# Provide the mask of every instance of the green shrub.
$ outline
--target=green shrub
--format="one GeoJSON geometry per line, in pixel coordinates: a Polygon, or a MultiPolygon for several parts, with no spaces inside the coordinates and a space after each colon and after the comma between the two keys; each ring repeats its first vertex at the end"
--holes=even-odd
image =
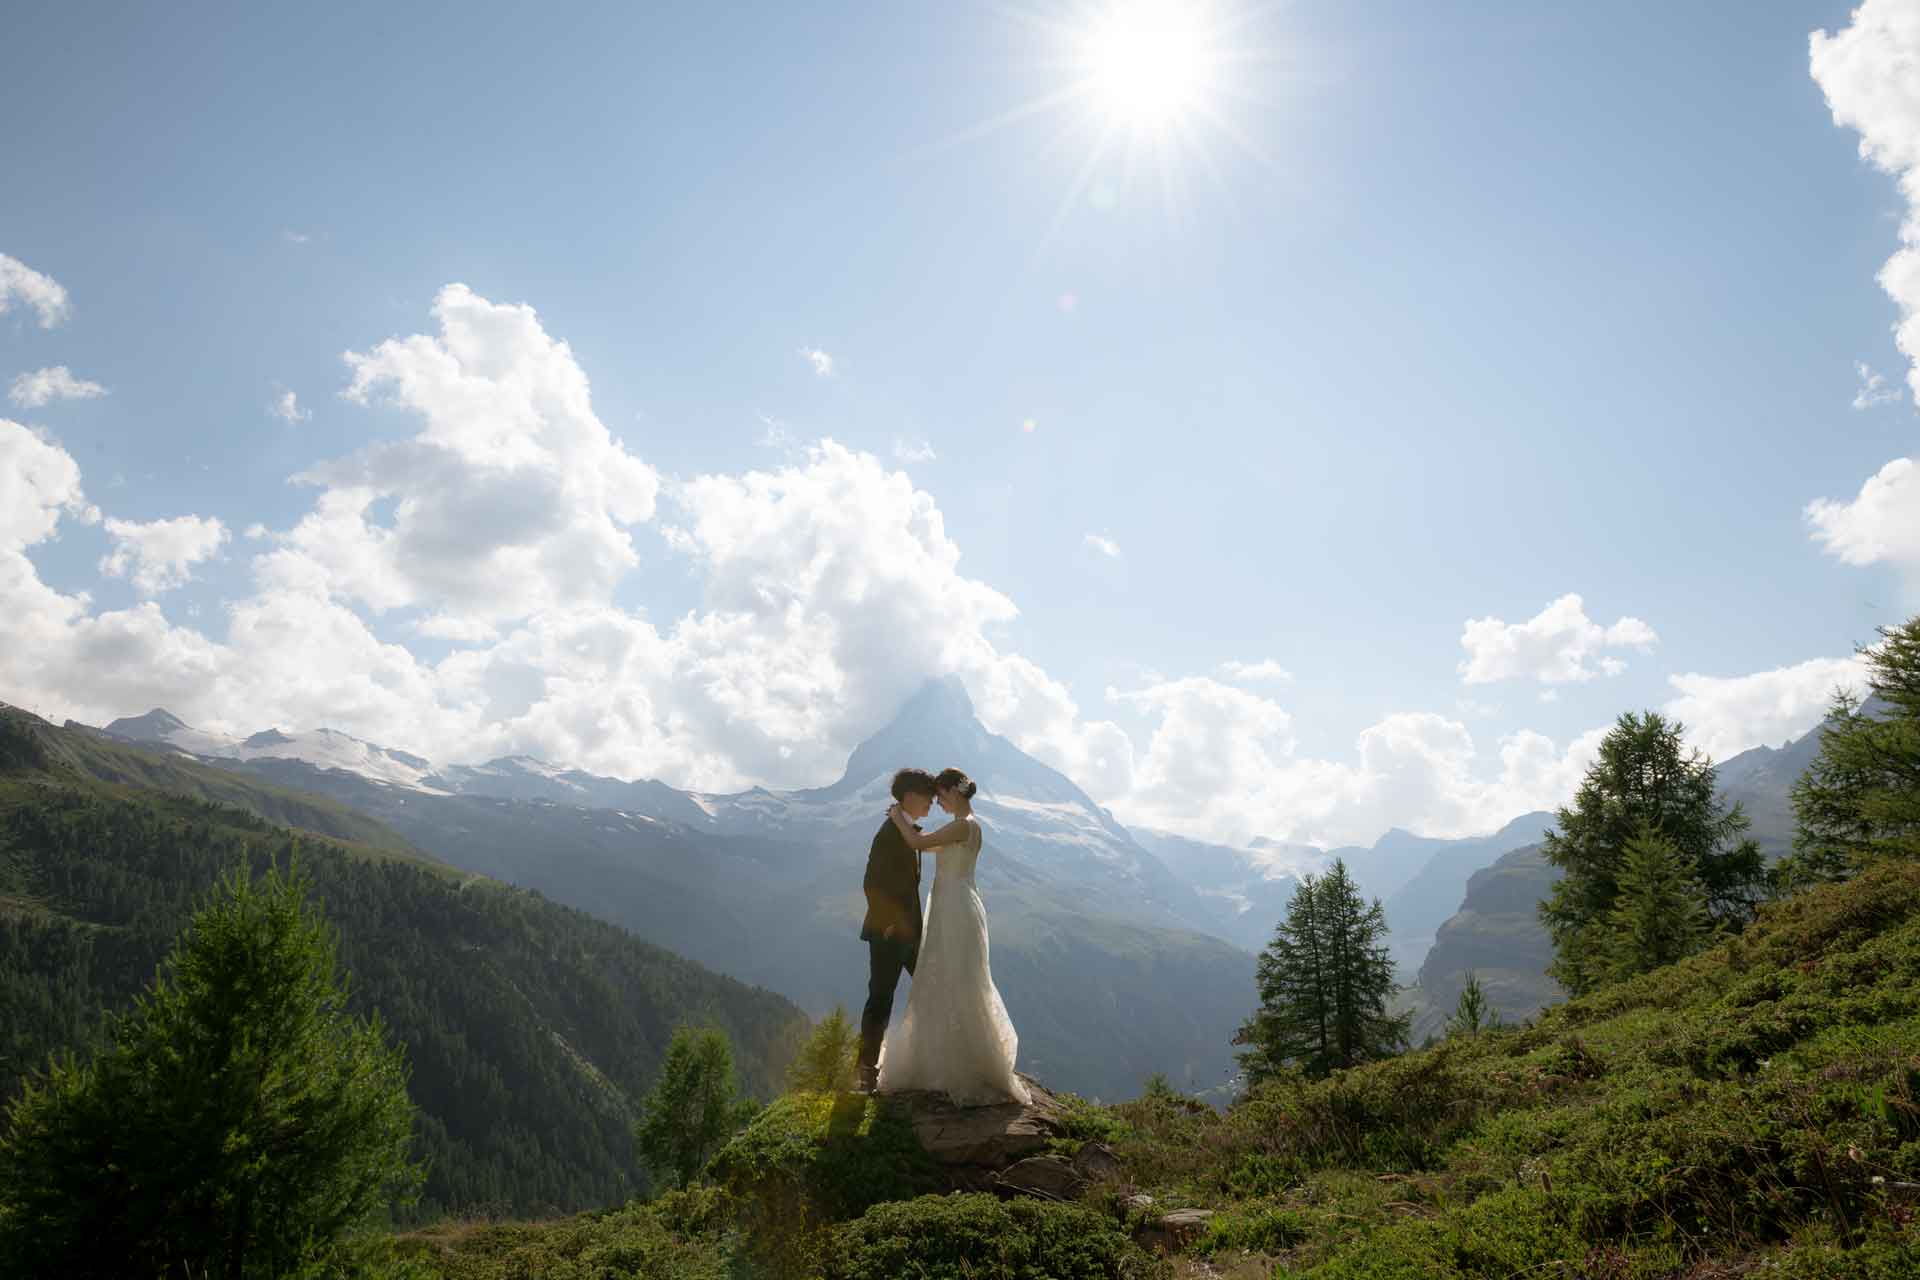
{"type": "Polygon", "coordinates": [[[400,1237],[398,1252],[415,1269],[408,1275],[446,1280],[675,1280],[728,1280],[737,1274],[738,1236],[713,1219],[717,1193],[708,1187],[673,1193],[651,1204],[636,1203],[619,1210],[544,1222],[489,1225],[451,1223],[400,1237]],[[683,1229],[696,1219],[704,1224],[696,1233],[683,1229]]]}
{"type": "Polygon", "coordinates": [[[1080,1206],[1029,1200],[1002,1202],[989,1194],[934,1196],[880,1205],[838,1230],[826,1280],[1065,1280],[1142,1280],[1167,1274],[1166,1266],[1139,1250],[1112,1219],[1080,1206]]]}
{"type": "Polygon", "coordinates": [[[903,1108],[882,1096],[789,1093],[774,1101],[720,1151],[708,1168],[708,1175],[732,1198],[756,1264],[774,1275],[805,1275],[821,1264],[834,1224],[857,1216],[882,1201],[907,1199],[939,1188],[938,1172],[920,1145],[903,1108]]]}
{"type": "Polygon", "coordinates": [[[1195,1251],[1209,1255],[1225,1250],[1244,1250],[1254,1252],[1275,1253],[1299,1243],[1311,1236],[1313,1228],[1305,1214],[1298,1210],[1267,1205],[1244,1207],[1221,1214],[1210,1221],[1207,1232],[1196,1244],[1195,1251]]]}

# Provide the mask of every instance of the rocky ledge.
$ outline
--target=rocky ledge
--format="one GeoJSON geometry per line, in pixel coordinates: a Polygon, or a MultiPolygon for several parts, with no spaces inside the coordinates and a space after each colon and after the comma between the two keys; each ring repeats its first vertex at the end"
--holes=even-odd
{"type": "Polygon", "coordinates": [[[1095,1185],[1109,1184],[1140,1224],[1135,1234],[1144,1245],[1164,1251],[1176,1250],[1204,1228],[1211,1211],[1191,1209],[1156,1215],[1151,1197],[1131,1194],[1122,1165],[1111,1149],[1099,1143],[1086,1143],[1070,1156],[1054,1148],[1054,1140],[1068,1137],[1067,1111],[1057,1098],[1036,1081],[1023,1075],[1032,1102],[979,1106],[958,1106],[944,1093],[906,1091],[884,1094],[885,1100],[905,1113],[921,1145],[955,1191],[989,1191],[1005,1196],[1020,1195],[1059,1201],[1081,1200],[1095,1185]]]}

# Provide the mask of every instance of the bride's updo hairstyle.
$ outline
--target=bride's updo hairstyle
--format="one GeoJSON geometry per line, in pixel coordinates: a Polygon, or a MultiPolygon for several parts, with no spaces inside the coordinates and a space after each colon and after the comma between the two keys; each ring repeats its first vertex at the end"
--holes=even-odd
{"type": "Polygon", "coordinates": [[[935,779],[936,786],[941,789],[954,789],[964,798],[970,800],[977,794],[977,784],[959,769],[950,767],[942,771],[935,779]]]}

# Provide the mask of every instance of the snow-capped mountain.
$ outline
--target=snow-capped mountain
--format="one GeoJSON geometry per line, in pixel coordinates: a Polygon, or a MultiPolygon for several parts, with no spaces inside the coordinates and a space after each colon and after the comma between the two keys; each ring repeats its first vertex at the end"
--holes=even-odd
{"type": "MultiPolygon", "coordinates": [[[[912,765],[936,772],[947,766],[962,768],[980,787],[974,808],[986,831],[988,852],[977,872],[984,889],[1047,885],[1084,907],[1121,918],[1214,932],[1226,913],[1197,893],[1069,778],[982,726],[963,684],[951,677],[930,682],[903,706],[892,722],[855,748],[841,779],[825,788],[780,792],[758,789],[737,795],[696,797],[720,832],[770,834],[829,843],[860,859],[891,801],[889,786],[896,769],[912,765]]],[[[936,810],[929,821],[937,825],[944,817],[936,810]]]]}
{"type": "Polygon", "coordinates": [[[1240,907],[1196,892],[1070,779],[981,726],[964,686],[949,678],[930,682],[886,726],[855,749],[841,779],[828,787],[787,791],[758,788],[736,794],[690,794],[653,779],[630,781],[585,773],[520,754],[477,765],[443,766],[326,728],[290,734],[272,728],[244,739],[194,728],[162,709],[110,723],[107,733],[209,760],[296,762],[427,795],[488,797],[605,810],[727,836],[760,837],[836,850],[844,863],[860,859],[892,799],[887,788],[896,769],[911,765],[936,771],[951,764],[966,770],[980,786],[975,811],[987,827],[994,854],[980,864],[983,887],[1048,886],[1089,908],[1126,919],[1221,933],[1240,907]]]}
{"type": "Polygon", "coordinates": [[[292,759],[302,761],[320,769],[339,769],[379,782],[422,790],[434,789],[426,780],[433,767],[421,757],[371,744],[332,729],[320,729],[291,734],[272,728],[242,738],[192,727],[165,710],[156,708],[141,716],[116,719],[104,728],[107,733],[132,741],[169,748],[180,753],[209,760],[292,759]]]}

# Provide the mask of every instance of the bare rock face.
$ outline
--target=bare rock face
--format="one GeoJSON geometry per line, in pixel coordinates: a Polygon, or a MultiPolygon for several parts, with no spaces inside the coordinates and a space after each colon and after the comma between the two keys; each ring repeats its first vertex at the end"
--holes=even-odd
{"type": "Polygon", "coordinates": [[[1004,1195],[1023,1195],[1058,1201],[1068,1201],[1080,1198],[1088,1184],[1069,1159],[1056,1153],[1029,1157],[1005,1169],[993,1179],[993,1189],[1004,1195]]]}
{"type": "Polygon", "coordinates": [[[1211,1210],[1194,1208],[1178,1210],[1162,1215],[1146,1224],[1136,1231],[1134,1239],[1144,1248],[1161,1253],[1178,1252],[1205,1231],[1215,1213],[1211,1210]]]}
{"type": "MultiPolygon", "coordinates": [[[[1032,1102],[969,1107],[956,1106],[944,1093],[905,1091],[884,1095],[890,1104],[904,1109],[923,1148],[957,1190],[996,1190],[1001,1175],[1019,1165],[1046,1154],[1049,1140],[1066,1135],[1065,1112],[1054,1096],[1032,1079],[1022,1076],[1031,1094],[1032,1102]]],[[[1061,1173],[1048,1166],[1036,1166],[1027,1172],[1037,1185],[1053,1186],[1061,1182],[1061,1173]]],[[[1068,1176],[1078,1177],[1068,1162],[1060,1158],[1068,1176]]]]}

